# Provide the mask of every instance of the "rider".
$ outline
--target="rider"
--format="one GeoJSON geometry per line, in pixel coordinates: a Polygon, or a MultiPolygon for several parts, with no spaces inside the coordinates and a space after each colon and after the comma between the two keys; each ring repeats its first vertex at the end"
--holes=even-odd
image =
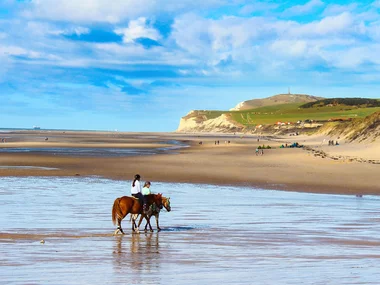
{"type": "Polygon", "coordinates": [[[131,191],[131,195],[136,198],[139,199],[140,204],[142,204],[144,200],[144,198],[141,192],[141,188],[140,179],[141,178],[139,174],[136,174],[132,183],[131,191]]]}
{"type": "Polygon", "coordinates": [[[146,196],[151,194],[151,190],[150,189],[151,183],[150,181],[146,181],[142,190],[143,200],[144,206],[143,204],[143,209],[146,210],[146,196]]]}

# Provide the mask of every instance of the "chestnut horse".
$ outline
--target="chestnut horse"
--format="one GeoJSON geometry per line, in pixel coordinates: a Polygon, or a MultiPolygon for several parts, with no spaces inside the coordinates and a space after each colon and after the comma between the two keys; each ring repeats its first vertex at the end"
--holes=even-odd
{"type": "MultiPolygon", "coordinates": [[[[144,218],[146,218],[146,213],[143,212],[143,208],[138,199],[128,196],[124,196],[119,198],[115,199],[112,210],[112,218],[113,224],[117,224],[117,228],[114,234],[118,234],[120,232],[124,234],[121,225],[121,221],[129,214],[140,214],[144,218]]],[[[161,209],[162,207],[162,194],[151,194],[146,196],[146,202],[149,209],[153,203],[157,207],[161,209]]],[[[132,217],[132,232],[139,232],[138,226],[136,226],[135,218],[132,217]]],[[[147,220],[151,229],[151,226],[149,220],[147,220]]]]}
{"type": "MultiPolygon", "coordinates": [[[[146,213],[145,220],[146,218],[147,222],[145,226],[144,231],[147,231],[147,226],[149,225],[151,233],[153,230],[150,223],[150,218],[153,216],[155,216],[157,231],[161,231],[161,229],[159,226],[159,214],[161,209],[158,207],[150,207],[148,211],[146,213]]],[[[163,196],[162,197],[162,204],[165,209],[169,212],[171,211],[170,200],[171,199],[163,196]]],[[[139,221],[138,226],[139,227],[144,217],[142,216],[141,216],[139,221]]],[[[135,221],[136,220],[138,216],[138,214],[135,215],[131,215],[131,218],[134,216],[135,221]]]]}

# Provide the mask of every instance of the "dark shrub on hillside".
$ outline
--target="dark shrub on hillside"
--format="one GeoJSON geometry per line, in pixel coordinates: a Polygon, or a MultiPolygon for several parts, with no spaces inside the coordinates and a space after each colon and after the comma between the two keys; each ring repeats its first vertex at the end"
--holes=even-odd
{"type": "Polygon", "coordinates": [[[375,99],[363,98],[332,98],[330,99],[325,99],[307,103],[300,106],[300,108],[310,108],[320,106],[327,106],[329,105],[334,106],[341,105],[352,106],[373,107],[380,107],[380,100],[375,99]]]}

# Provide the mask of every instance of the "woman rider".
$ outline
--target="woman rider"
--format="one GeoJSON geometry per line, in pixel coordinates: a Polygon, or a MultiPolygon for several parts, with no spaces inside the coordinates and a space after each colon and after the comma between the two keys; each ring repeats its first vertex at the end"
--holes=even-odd
{"type": "Polygon", "coordinates": [[[136,198],[138,199],[140,204],[143,204],[143,210],[145,210],[144,207],[146,206],[144,202],[145,199],[144,198],[142,194],[141,188],[140,179],[141,178],[139,174],[136,174],[132,183],[131,190],[131,195],[136,198]]]}

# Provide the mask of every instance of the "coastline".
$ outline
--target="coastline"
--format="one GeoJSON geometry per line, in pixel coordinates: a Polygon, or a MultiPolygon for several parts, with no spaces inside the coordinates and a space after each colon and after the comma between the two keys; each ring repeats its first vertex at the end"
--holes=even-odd
{"type": "Polygon", "coordinates": [[[18,147],[41,148],[53,147],[76,148],[154,148],[170,146],[167,141],[180,141],[190,146],[176,149],[175,154],[165,152],[158,154],[110,157],[82,156],[71,155],[67,156],[56,153],[38,152],[0,152],[0,176],[98,176],[111,179],[130,181],[135,173],[140,173],[143,181],[184,183],[243,186],[301,192],[362,195],[380,195],[380,187],[376,181],[380,169],[379,144],[346,144],[342,141],[339,146],[333,147],[321,146],[322,136],[279,137],[257,140],[256,136],[216,134],[149,133],[82,132],[38,131],[18,131],[1,134],[8,138],[6,143],[1,143],[0,148],[18,147]],[[307,148],[279,148],[280,144],[297,140],[307,148]],[[256,146],[269,144],[273,149],[264,150],[264,156],[255,156],[256,146]],[[322,150],[327,156],[320,155],[322,150]],[[214,144],[219,139],[219,145],[214,144]]]}

